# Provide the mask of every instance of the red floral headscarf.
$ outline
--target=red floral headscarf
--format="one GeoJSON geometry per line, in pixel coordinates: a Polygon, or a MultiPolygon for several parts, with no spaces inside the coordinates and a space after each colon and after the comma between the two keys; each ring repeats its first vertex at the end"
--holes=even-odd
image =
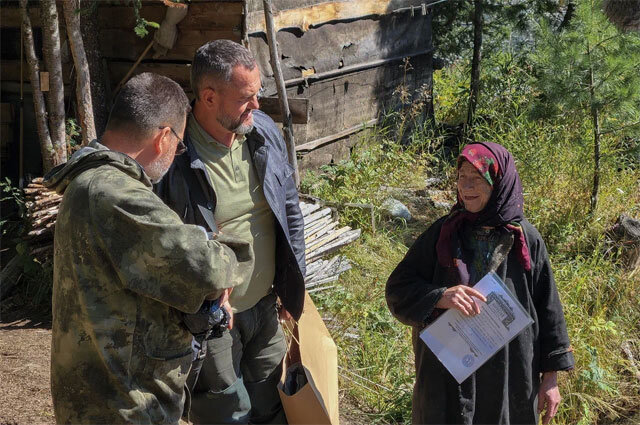
{"type": "Polygon", "coordinates": [[[445,267],[454,267],[458,269],[460,283],[468,284],[469,275],[466,264],[459,258],[454,258],[454,245],[459,245],[460,235],[460,230],[465,223],[475,226],[487,226],[505,229],[514,233],[515,238],[514,247],[517,251],[519,261],[527,272],[531,269],[531,260],[527,244],[520,223],[524,217],[523,212],[523,192],[521,182],[512,155],[500,144],[486,142],[467,145],[458,158],[458,169],[463,161],[467,161],[474,166],[492,187],[492,192],[489,200],[483,210],[477,213],[466,211],[458,193],[458,201],[454,206],[442,226],[436,248],[439,263],[445,267]]]}

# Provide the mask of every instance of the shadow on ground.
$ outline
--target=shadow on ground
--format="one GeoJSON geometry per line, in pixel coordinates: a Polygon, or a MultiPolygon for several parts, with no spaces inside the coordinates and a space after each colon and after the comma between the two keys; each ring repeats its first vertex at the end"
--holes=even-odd
{"type": "Polygon", "coordinates": [[[2,309],[0,315],[0,324],[3,330],[26,329],[51,329],[51,323],[52,319],[50,306],[40,307],[14,305],[14,300],[10,299],[6,301],[2,299],[2,309]]]}

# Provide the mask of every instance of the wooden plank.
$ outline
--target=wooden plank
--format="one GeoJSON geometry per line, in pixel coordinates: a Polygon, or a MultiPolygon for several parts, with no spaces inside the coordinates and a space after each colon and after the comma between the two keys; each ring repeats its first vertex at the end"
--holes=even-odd
{"type": "MultiPolygon", "coordinates": [[[[299,98],[289,98],[289,106],[292,117],[293,124],[307,124],[309,117],[309,99],[299,98]]],[[[260,106],[260,110],[270,115],[273,120],[277,122],[282,122],[282,117],[279,104],[277,97],[267,97],[259,99],[260,106]]]]}
{"type": "Polygon", "coordinates": [[[296,146],[296,151],[309,151],[313,150],[330,143],[334,141],[345,137],[362,130],[375,126],[379,122],[378,117],[368,121],[341,131],[335,134],[327,136],[296,146]]]}
{"type": "MultiPolygon", "coordinates": [[[[152,34],[148,35],[143,39],[135,35],[133,31],[126,29],[102,29],[99,34],[99,38],[102,51],[104,57],[109,59],[126,60],[136,60],[152,39],[152,34]]],[[[180,31],[174,48],[167,52],[167,54],[157,59],[162,60],[180,60],[191,61],[196,50],[208,41],[219,39],[230,39],[239,42],[241,37],[240,33],[233,32],[229,29],[223,29],[221,30],[192,30],[180,31]]],[[[147,59],[151,59],[154,51],[151,51],[148,55],[147,59]]]]}
{"type": "MultiPolygon", "coordinates": [[[[228,0],[224,1],[220,0],[189,0],[186,2],[190,5],[195,4],[202,4],[211,5],[217,3],[238,3],[242,4],[245,0],[228,0]]],[[[142,0],[143,6],[147,5],[151,5],[159,3],[164,3],[163,0],[142,0]]],[[[184,3],[184,0],[181,1],[184,3]]]]}
{"type": "MultiPolygon", "coordinates": [[[[304,7],[293,9],[281,10],[274,18],[274,23],[277,31],[284,28],[298,28],[306,32],[310,27],[329,22],[361,18],[367,16],[378,16],[392,13],[394,10],[410,6],[417,6],[425,2],[422,0],[360,0],[356,1],[345,0],[341,1],[328,1],[304,7]]],[[[263,11],[255,11],[248,14],[247,20],[249,33],[265,32],[265,20],[263,11]]]]}
{"type": "MultiPolygon", "coordinates": [[[[404,74],[403,69],[392,63],[326,80],[314,82],[307,87],[301,85],[287,90],[291,96],[310,99],[310,113],[309,122],[303,126],[295,126],[294,130],[300,146],[359,126],[377,117],[383,112],[399,102],[394,93],[398,86],[404,83],[408,92],[418,96],[422,84],[429,84],[431,80],[430,55],[411,58],[413,69],[404,74]]],[[[308,145],[307,149],[314,146],[308,145]]]]}
{"type": "MultiPolygon", "coordinates": [[[[242,18],[242,3],[232,2],[210,2],[190,4],[187,15],[177,26],[179,30],[210,30],[227,28],[240,27],[242,18]]],[[[105,5],[100,7],[99,16],[99,22],[100,28],[113,28],[132,29],[135,25],[135,17],[131,6],[111,6],[105,5]]],[[[164,18],[167,8],[162,4],[144,5],[140,12],[142,17],[149,21],[160,23],[164,18]]]]}
{"type": "MultiPolygon", "coordinates": [[[[179,84],[185,89],[190,88],[190,64],[155,63],[141,62],[133,72],[132,76],[145,72],[153,72],[171,78],[179,84]]],[[[111,61],[108,65],[110,78],[113,85],[117,84],[127,73],[133,64],[133,62],[127,62],[111,61]]]]}
{"type": "MultiPolygon", "coordinates": [[[[3,4],[0,8],[0,27],[5,28],[19,28],[22,23],[22,17],[21,12],[17,4],[13,5],[7,5],[3,4]]],[[[28,10],[31,23],[33,28],[41,26],[40,7],[34,6],[30,6],[28,10]]],[[[61,7],[58,13],[62,13],[61,7]]]]}
{"type": "MultiPolygon", "coordinates": [[[[20,60],[2,60],[0,65],[2,70],[1,76],[3,82],[8,81],[20,82],[20,60]]],[[[64,84],[69,84],[70,80],[72,64],[67,63],[63,63],[62,66],[64,84]]],[[[26,62],[24,65],[23,74],[25,83],[29,83],[29,71],[26,62]]]]}
{"type": "Polygon", "coordinates": [[[41,71],[39,74],[40,82],[39,81],[40,91],[44,92],[48,92],[49,91],[50,83],[50,77],[49,72],[45,71],[41,71]]]}
{"type": "MultiPolygon", "coordinates": [[[[188,15],[178,25],[178,29],[202,29],[231,28],[241,25],[242,13],[242,2],[214,2],[208,1],[195,3],[191,0],[188,15]]],[[[135,18],[132,6],[125,6],[104,2],[99,7],[98,18],[99,28],[127,28],[132,31],[135,24],[135,18]]],[[[20,9],[12,4],[8,5],[3,4],[0,13],[0,27],[7,28],[17,28],[21,26],[22,20],[20,9]]],[[[140,12],[142,18],[159,24],[165,16],[166,6],[161,2],[157,0],[151,3],[143,2],[143,6],[140,12]]],[[[32,27],[41,27],[40,7],[31,5],[29,11],[32,27]]],[[[64,19],[59,23],[64,27],[64,19]]],[[[59,4],[60,14],[63,12],[59,4]]]]}
{"type": "Polygon", "coordinates": [[[13,110],[13,105],[10,103],[4,103],[4,102],[0,104],[0,123],[9,123],[13,122],[14,117],[13,110]]]}

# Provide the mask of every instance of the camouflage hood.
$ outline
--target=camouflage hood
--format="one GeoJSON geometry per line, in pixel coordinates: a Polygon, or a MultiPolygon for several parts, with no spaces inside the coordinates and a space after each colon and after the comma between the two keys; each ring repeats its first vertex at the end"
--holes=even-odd
{"type": "Polygon", "coordinates": [[[151,187],[152,183],[144,171],[143,167],[133,159],[125,154],[111,150],[94,139],[85,147],[77,151],[70,157],[69,161],[54,168],[44,177],[44,185],[55,190],[59,193],[63,193],[71,181],[80,174],[86,170],[99,167],[108,164],[122,171],[131,177],[140,181],[147,186],[151,187]]]}
{"type": "Polygon", "coordinates": [[[196,313],[206,298],[217,299],[225,288],[239,285],[248,266],[237,263],[253,261],[252,245],[229,235],[220,235],[211,241],[199,226],[184,224],[180,217],[152,192],[151,183],[140,165],[127,156],[93,142],[47,176],[46,185],[64,193],[55,223],[52,311],[51,386],[56,423],[86,423],[177,424],[182,414],[186,396],[184,388],[193,357],[192,336],[182,322],[182,313],[196,313]]]}

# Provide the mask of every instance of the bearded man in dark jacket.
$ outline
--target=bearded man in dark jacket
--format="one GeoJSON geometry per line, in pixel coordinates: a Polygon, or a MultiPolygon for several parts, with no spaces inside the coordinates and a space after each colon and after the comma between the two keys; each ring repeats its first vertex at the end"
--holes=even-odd
{"type": "Polygon", "coordinates": [[[194,366],[189,381],[192,398],[190,418],[194,423],[286,423],[277,388],[281,375],[286,346],[276,307],[277,298],[281,300],[280,318],[299,318],[303,308],[305,263],[304,256],[304,225],[293,176],[293,168],[289,165],[284,141],[274,122],[260,110],[257,97],[261,87],[260,72],[251,53],[241,45],[228,40],[216,40],[197,49],[192,66],[191,83],[196,99],[188,120],[185,140],[189,153],[176,161],[155,190],[186,222],[207,227],[210,232],[236,236],[252,243],[256,262],[244,268],[244,280],[229,296],[234,313],[233,326],[218,338],[208,339],[204,344],[202,357],[194,366]]]}
{"type": "Polygon", "coordinates": [[[178,424],[187,396],[184,388],[193,357],[191,333],[183,326],[182,313],[195,313],[206,298],[216,299],[242,280],[235,272],[244,261],[251,262],[249,243],[227,238],[224,244],[221,236],[212,241],[201,227],[186,224],[152,192],[152,182],[160,179],[181,149],[181,140],[189,107],[188,99],[178,84],[168,78],[144,72],[133,78],[123,86],[115,102],[104,135],[75,153],[68,162],[54,169],[45,179],[45,185],[63,194],[55,228],[51,368],[51,387],[56,423],[92,423],[178,424]]]}

